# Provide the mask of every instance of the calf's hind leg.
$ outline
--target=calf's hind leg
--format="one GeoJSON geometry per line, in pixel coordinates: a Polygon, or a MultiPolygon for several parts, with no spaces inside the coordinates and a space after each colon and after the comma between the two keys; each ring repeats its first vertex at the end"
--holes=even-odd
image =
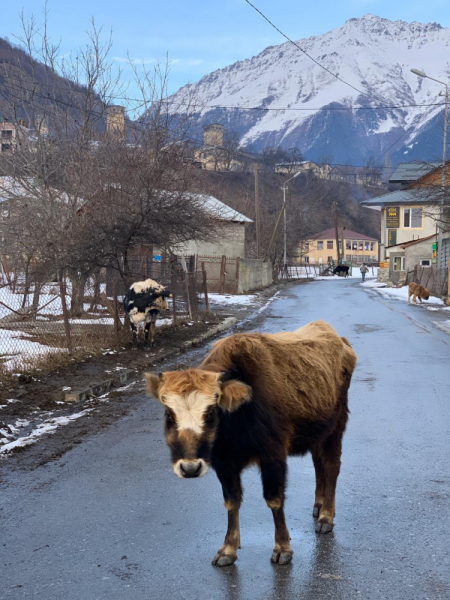
{"type": "Polygon", "coordinates": [[[325,488],[325,474],[324,467],[321,456],[320,451],[320,447],[316,446],[311,449],[312,458],[315,470],[316,478],[315,501],[313,509],[313,515],[315,518],[319,517],[320,511],[324,502],[325,488]]]}
{"type": "Polygon", "coordinates": [[[324,481],[324,488],[323,503],[320,509],[318,521],[316,527],[316,533],[327,533],[331,532],[334,526],[333,522],[335,514],[335,495],[337,480],[339,475],[341,462],[342,442],[343,431],[334,431],[326,440],[322,442],[318,451],[323,465],[324,481]]]}
{"type": "Polygon", "coordinates": [[[224,505],[228,512],[228,526],[227,531],[223,545],[216,554],[212,562],[213,566],[225,566],[233,564],[237,558],[237,551],[240,547],[239,511],[242,500],[242,491],[240,473],[220,472],[220,470],[216,472],[222,485],[224,500],[224,505]]]}
{"type": "Polygon", "coordinates": [[[273,563],[282,564],[287,564],[292,560],[293,554],[290,544],[290,538],[285,519],[284,510],[285,493],[287,470],[287,465],[286,460],[277,462],[261,462],[261,475],[263,486],[263,494],[268,507],[272,510],[275,528],[275,544],[271,560],[273,563]]]}

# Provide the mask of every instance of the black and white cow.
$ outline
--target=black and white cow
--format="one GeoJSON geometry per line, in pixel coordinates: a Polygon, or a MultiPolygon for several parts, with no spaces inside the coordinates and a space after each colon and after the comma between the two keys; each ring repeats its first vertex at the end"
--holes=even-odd
{"type": "Polygon", "coordinates": [[[133,337],[133,346],[137,348],[138,334],[138,324],[144,323],[144,346],[154,345],[154,336],[156,325],[156,320],[160,312],[168,309],[166,298],[171,297],[169,290],[164,286],[151,279],[144,280],[133,283],[129,289],[124,299],[124,307],[129,319],[133,337]],[[150,334],[150,343],[149,340],[149,332],[150,334]]]}

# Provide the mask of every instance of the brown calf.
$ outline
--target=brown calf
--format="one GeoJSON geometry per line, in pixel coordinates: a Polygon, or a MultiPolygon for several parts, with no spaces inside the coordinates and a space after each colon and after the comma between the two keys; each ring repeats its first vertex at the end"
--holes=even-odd
{"type": "Polygon", "coordinates": [[[174,473],[182,478],[200,477],[206,474],[209,464],[213,467],[221,483],[228,516],[228,529],[224,543],[213,560],[214,565],[222,566],[234,563],[240,546],[239,509],[242,501],[241,470],[252,464],[257,464],[261,472],[264,498],[273,515],[275,527],[275,544],[271,562],[282,564],[290,563],[293,553],[284,514],[284,506],[288,455],[303,455],[311,451],[316,473],[316,491],[313,513],[318,519],[316,530],[319,534],[332,531],[335,512],[335,489],[340,467],[342,438],[348,417],[347,394],[357,357],[347,340],[340,337],[330,325],[319,320],[290,333],[264,334],[238,334],[219,340],[199,368],[158,374],[146,374],[149,390],[166,408],[165,435],[171,451],[174,473]]]}

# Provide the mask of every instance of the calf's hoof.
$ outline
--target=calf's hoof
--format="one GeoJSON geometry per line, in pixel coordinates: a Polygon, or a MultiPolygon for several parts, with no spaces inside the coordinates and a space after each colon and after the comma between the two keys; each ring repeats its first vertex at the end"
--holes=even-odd
{"type": "Polygon", "coordinates": [[[237,559],[237,553],[227,553],[221,548],[216,554],[212,561],[212,565],[220,567],[232,565],[237,559]]]}
{"type": "Polygon", "coordinates": [[[290,549],[282,549],[275,547],[270,561],[274,564],[285,565],[291,562],[293,555],[293,551],[290,549]]]}
{"type": "Polygon", "coordinates": [[[334,525],[333,523],[323,522],[318,521],[316,525],[315,530],[317,533],[324,534],[330,533],[333,529],[334,525]]]}

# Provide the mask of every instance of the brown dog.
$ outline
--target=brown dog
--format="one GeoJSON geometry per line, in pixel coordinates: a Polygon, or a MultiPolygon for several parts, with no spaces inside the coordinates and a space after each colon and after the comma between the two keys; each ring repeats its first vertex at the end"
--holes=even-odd
{"type": "Polygon", "coordinates": [[[410,301],[411,295],[413,295],[413,303],[418,303],[416,302],[417,296],[422,304],[422,299],[427,300],[429,299],[430,294],[428,289],[414,282],[409,283],[408,298],[408,304],[410,301]]]}

